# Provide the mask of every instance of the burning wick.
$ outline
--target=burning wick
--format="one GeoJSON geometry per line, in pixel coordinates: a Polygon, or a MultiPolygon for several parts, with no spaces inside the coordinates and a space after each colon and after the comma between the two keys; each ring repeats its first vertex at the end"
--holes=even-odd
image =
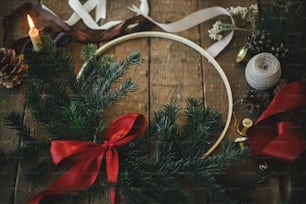
{"type": "Polygon", "coordinates": [[[38,29],[36,28],[32,19],[29,14],[27,16],[28,24],[30,28],[29,32],[28,33],[28,34],[30,37],[33,47],[35,51],[39,51],[41,47],[41,40],[38,29]]]}

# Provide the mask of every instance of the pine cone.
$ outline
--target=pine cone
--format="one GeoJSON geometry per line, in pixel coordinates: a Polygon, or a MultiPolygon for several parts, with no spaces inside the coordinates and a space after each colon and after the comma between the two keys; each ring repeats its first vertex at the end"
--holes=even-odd
{"type": "Polygon", "coordinates": [[[4,48],[0,48],[0,84],[1,84],[7,88],[12,88],[15,86],[20,85],[23,81],[24,77],[26,77],[28,73],[28,65],[24,63],[24,55],[22,54],[16,55],[16,54],[15,50],[11,49],[4,48]]]}
{"type": "Polygon", "coordinates": [[[283,79],[280,79],[276,85],[275,86],[273,90],[273,94],[276,95],[277,95],[279,91],[287,85],[287,81],[283,79]]]}
{"type": "Polygon", "coordinates": [[[270,53],[271,53],[280,60],[281,60],[285,59],[288,55],[290,51],[289,45],[285,45],[284,43],[276,43],[272,45],[270,49],[270,53]]]}
{"type": "Polygon", "coordinates": [[[247,39],[247,48],[254,54],[255,54],[269,50],[271,50],[270,49],[272,45],[271,34],[265,31],[256,30],[256,31],[251,34],[247,39]]]}
{"type": "Polygon", "coordinates": [[[253,89],[251,90],[249,90],[247,94],[243,99],[243,104],[245,104],[248,111],[253,114],[257,116],[261,114],[267,107],[271,101],[272,100],[272,96],[269,92],[265,91],[260,91],[253,89]]]}

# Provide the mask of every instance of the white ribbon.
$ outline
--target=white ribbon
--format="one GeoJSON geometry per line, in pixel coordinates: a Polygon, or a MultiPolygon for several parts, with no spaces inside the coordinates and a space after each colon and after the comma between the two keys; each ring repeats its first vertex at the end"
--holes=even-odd
{"type": "MultiPolygon", "coordinates": [[[[98,25],[97,23],[101,18],[104,19],[106,18],[106,0],[89,0],[84,4],[82,5],[79,0],[69,0],[68,2],[70,7],[74,10],[74,12],[70,17],[69,19],[64,22],[71,26],[78,22],[81,19],[88,28],[95,30],[106,30],[116,25],[120,24],[123,21],[121,20],[110,21],[102,25],[98,25]],[[96,11],[95,20],[89,15],[89,12],[95,9],[96,7],[96,11]]],[[[147,0],[139,0],[141,1],[140,5],[138,9],[143,13],[147,15],[148,15],[149,11],[149,6],[147,0]]],[[[55,13],[44,5],[42,5],[42,7],[57,16],[55,13]]]]}
{"type": "Polygon", "coordinates": [[[95,18],[96,16],[96,22],[97,22],[101,19],[105,19],[106,17],[106,0],[98,0],[98,3],[97,4],[95,18]]]}
{"type": "MultiPolygon", "coordinates": [[[[170,32],[180,32],[188,29],[206,21],[221,15],[225,15],[230,17],[232,21],[233,25],[234,24],[234,20],[230,14],[225,8],[219,7],[213,7],[200,10],[192,13],[179,20],[176,21],[168,24],[164,24],[157,22],[150,17],[145,13],[134,5],[128,8],[137,14],[137,15],[141,15],[143,16],[158,26],[165,31],[170,32]]],[[[229,44],[232,39],[234,33],[232,30],[230,33],[226,35],[223,39],[213,44],[207,49],[208,53],[213,57],[215,57],[229,44]]]]}
{"type": "MultiPolygon", "coordinates": [[[[167,24],[163,24],[158,22],[154,20],[148,16],[149,12],[149,6],[147,0],[140,0],[141,2],[139,8],[134,5],[128,8],[132,11],[139,15],[143,16],[158,26],[165,31],[174,33],[183,31],[200,24],[206,21],[214,18],[221,15],[225,15],[230,17],[233,24],[235,23],[234,20],[230,14],[225,8],[219,7],[213,7],[200,10],[192,13],[177,21],[167,24]]],[[[64,22],[71,26],[78,22],[81,18],[88,28],[95,30],[106,30],[116,25],[120,24],[122,20],[111,21],[99,26],[96,22],[102,18],[106,18],[106,0],[89,0],[83,5],[77,0],[69,0],[69,5],[74,11],[74,12],[69,19],[64,22]],[[88,13],[96,7],[96,19],[94,20],[88,13]]],[[[221,40],[216,42],[209,47],[207,51],[212,57],[216,57],[231,41],[233,37],[234,32],[232,31],[221,40]]],[[[51,12],[55,15],[54,12],[49,9],[44,5],[42,6],[51,12]]],[[[134,24],[129,26],[135,26],[134,24]]]]}

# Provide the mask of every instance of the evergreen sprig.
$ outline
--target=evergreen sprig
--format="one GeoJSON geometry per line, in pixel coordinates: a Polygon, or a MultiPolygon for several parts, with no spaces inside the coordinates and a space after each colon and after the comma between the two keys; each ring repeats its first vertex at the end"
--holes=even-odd
{"type": "MultiPolygon", "coordinates": [[[[126,203],[190,203],[195,202],[191,191],[199,191],[205,193],[205,200],[210,202],[222,199],[227,200],[226,192],[222,185],[218,183],[216,176],[224,172],[230,163],[231,159],[239,158],[244,152],[231,144],[227,145],[221,153],[202,159],[202,155],[208,150],[213,139],[223,126],[220,114],[208,108],[204,107],[200,101],[190,98],[187,102],[185,125],[180,129],[177,125],[178,113],[180,108],[174,103],[170,103],[154,114],[154,118],[150,127],[152,127],[143,137],[117,150],[120,155],[120,164],[119,181],[116,186],[126,203]],[[148,144],[149,140],[153,144],[148,144]]],[[[99,143],[104,130],[104,118],[103,114],[106,107],[110,105],[132,90],[136,86],[135,82],[129,79],[122,81],[118,88],[114,88],[113,84],[120,78],[131,65],[140,64],[142,60],[139,53],[134,53],[128,56],[125,60],[115,61],[108,54],[97,58],[95,45],[88,45],[83,50],[84,68],[78,79],[71,76],[73,67],[69,57],[57,50],[50,39],[46,38],[43,42],[42,52],[34,55],[42,55],[40,59],[47,59],[48,76],[41,72],[30,73],[29,80],[26,81],[27,91],[27,103],[31,109],[34,117],[43,128],[50,140],[42,145],[49,145],[49,141],[56,139],[95,141],[99,143]],[[63,76],[69,76],[67,81],[63,76]]],[[[13,113],[8,116],[9,125],[17,129],[24,143],[32,152],[39,154],[40,150],[37,145],[32,145],[31,142],[36,140],[24,123],[20,115],[13,113]]],[[[102,167],[101,178],[84,194],[92,196],[108,194],[108,184],[105,178],[104,170],[102,167]]],[[[29,61],[30,67],[40,68],[40,60],[29,61]]],[[[47,173],[49,157],[41,166],[47,173]]],[[[24,158],[33,158],[25,151],[24,158]]],[[[36,179],[38,174],[31,174],[36,179]]],[[[31,166],[37,167],[39,162],[31,166]]],[[[49,148],[45,146],[45,151],[49,148]]]]}
{"type": "MultiPolygon", "coordinates": [[[[176,124],[179,107],[174,103],[165,106],[158,112],[154,113],[154,119],[152,124],[153,130],[144,137],[148,140],[155,136],[155,153],[153,157],[148,157],[145,151],[135,149],[131,150],[127,147],[123,149],[120,155],[126,156],[121,164],[119,189],[127,194],[128,203],[190,203],[195,202],[192,196],[183,185],[192,185],[192,190],[201,191],[204,195],[208,202],[222,201],[224,203],[230,201],[223,186],[217,181],[216,176],[222,174],[229,167],[231,159],[240,159],[242,155],[246,155],[246,151],[239,148],[234,143],[230,143],[225,146],[223,152],[201,159],[203,153],[207,151],[209,147],[208,143],[212,142],[214,134],[223,127],[223,123],[220,114],[208,108],[202,106],[200,101],[190,98],[187,102],[187,107],[186,111],[187,119],[186,124],[180,132],[176,124]],[[128,151],[133,151],[128,155],[128,151]]],[[[141,143],[138,147],[144,146],[141,143]]]]}
{"type": "Polygon", "coordinates": [[[32,160],[35,155],[36,152],[46,147],[46,145],[42,142],[38,142],[33,136],[34,132],[30,130],[30,128],[25,125],[23,119],[22,115],[19,113],[14,111],[10,113],[4,118],[7,126],[11,128],[16,129],[18,133],[18,135],[21,139],[22,142],[21,147],[19,156],[21,156],[20,161],[24,161],[26,159],[30,159],[26,161],[28,161],[32,160]],[[31,157],[27,157],[30,155],[31,153],[31,157]]]}
{"type": "Polygon", "coordinates": [[[31,182],[36,183],[40,181],[45,178],[49,171],[55,167],[52,164],[51,157],[45,150],[50,148],[48,142],[38,141],[34,136],[34,132],[28,126],[24,124],[23,118],[21,114],[13,111],[13,112],[9,113],[5,118],[6,125],[11,128],[16,129],[20,138],[21,142],[20,148],[17,150],[8,154],[6,159],[8,163],[11,162],[17,161],[23,166],[24,170],[23,174],[27,176],[31,182]]]}

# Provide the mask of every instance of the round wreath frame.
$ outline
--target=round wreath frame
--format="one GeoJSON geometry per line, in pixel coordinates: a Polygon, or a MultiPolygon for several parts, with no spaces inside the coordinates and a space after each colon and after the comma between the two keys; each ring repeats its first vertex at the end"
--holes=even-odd
{"type": "MultiPolygon", "coordinates": [[[[147,38],[151,37],[168,39],[174,41],[179,42],[191,48],[199,53],[207,59],[213,66],[218,73],[222,80],[227,92],[228,108],[226,120],[225,125],[217,140],[215,142],[203,155],[202,158],[204,158],[208,156],[217,148],[224,138],[229,127],[231,120],[233,112],[233,98],[231,88],[227,77],[220,65],[217,62],[207,51],[200,46],[189,40],[183,37],[173,34],[164,32],[152,31],[147,31],[143,32],[140,32],[129,34],[122,36],[110,41],[96,50],[96,55],[100,55],[112,47],[123,42],[134,39],[143,38],[147,38]]],[[[83,64],[77,76],[78,79],[84,69],[86,64],[83,64]]]]}

